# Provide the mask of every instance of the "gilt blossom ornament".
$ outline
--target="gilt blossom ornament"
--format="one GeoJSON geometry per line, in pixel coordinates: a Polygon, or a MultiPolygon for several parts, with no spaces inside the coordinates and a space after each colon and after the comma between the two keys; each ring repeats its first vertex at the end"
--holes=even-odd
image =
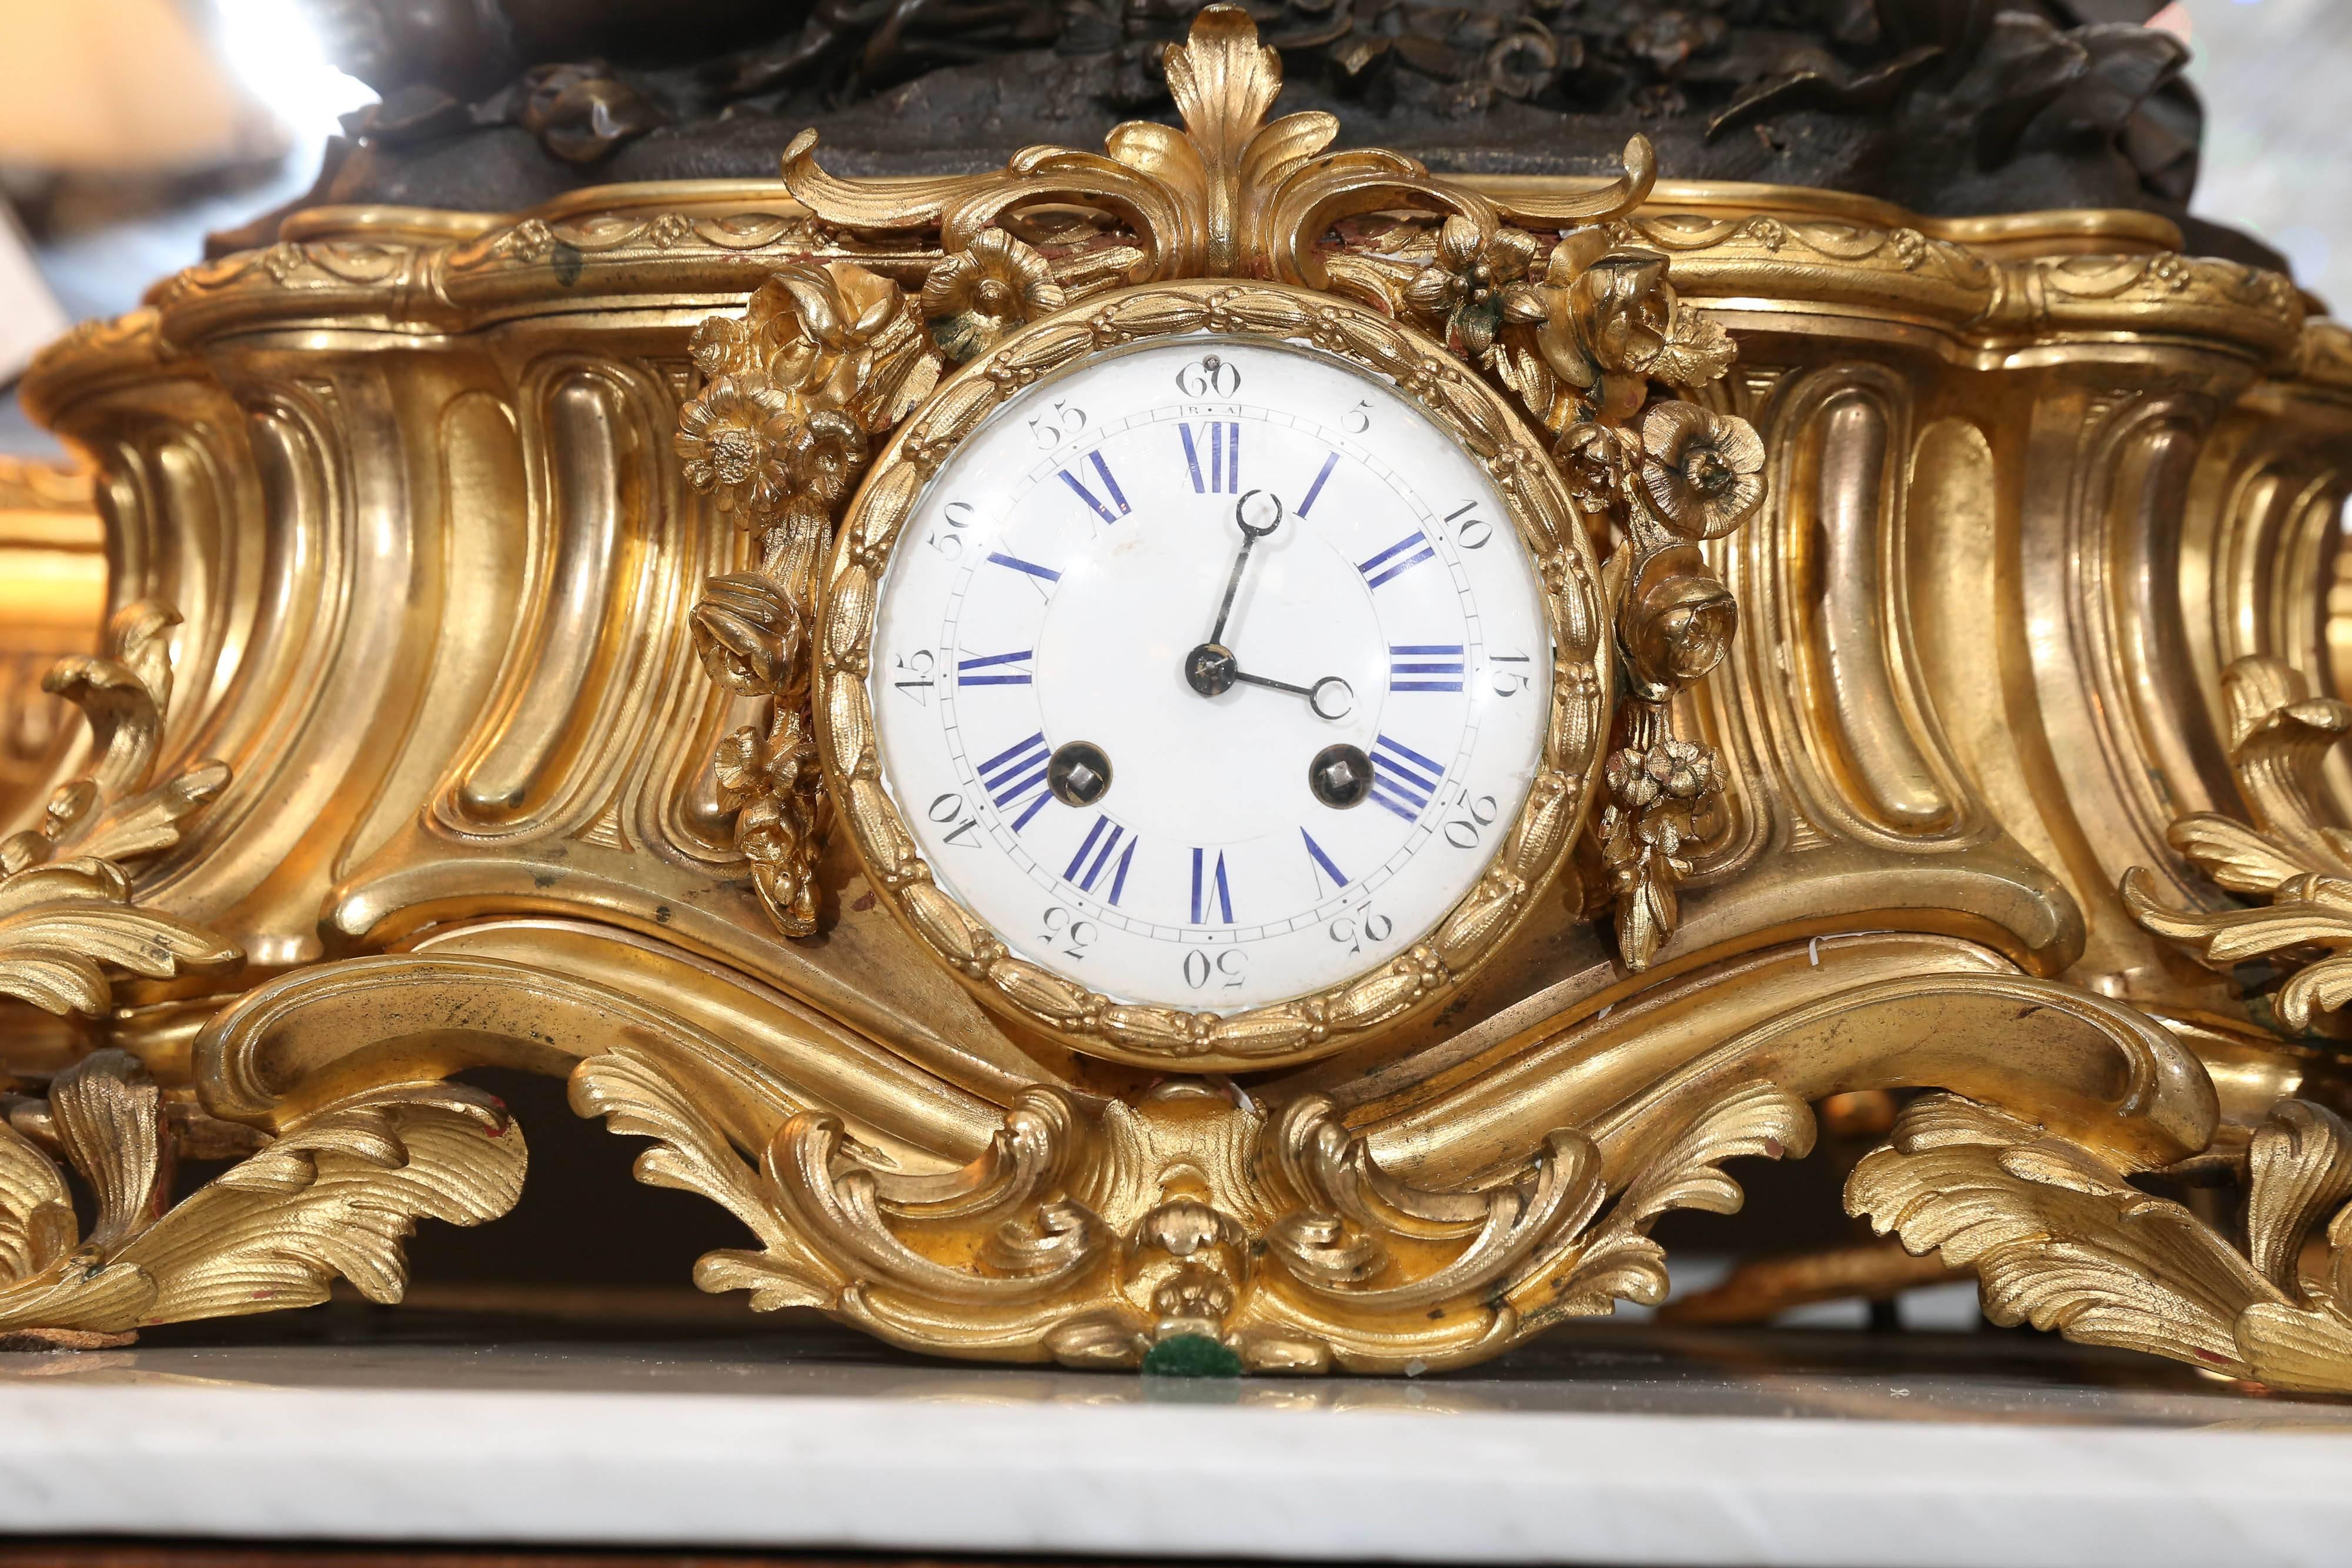
{"type": "Polygon", "coordinates": [[[1058,309],[1066,302],[1066,291],[1055,279],[1044,257],[1033,247],[995,227],[979,234],[964,249],[943,258],[929,273],[920,294],[920,309],[943,353],[959,363],[993,344],[1007,331],[1058,309]]]}
{"type": "Polygon", "coordinates": [[[1745,421],[1715,413],[1688,402],[1666,402],[1654,407],[1643,421],[1642,482],[1658,515],[1674,532],[1691,538],[1714,538],[1729,532],[1752,517],[1764,499],[1764,448],[1753,429],[1745,421]]]}

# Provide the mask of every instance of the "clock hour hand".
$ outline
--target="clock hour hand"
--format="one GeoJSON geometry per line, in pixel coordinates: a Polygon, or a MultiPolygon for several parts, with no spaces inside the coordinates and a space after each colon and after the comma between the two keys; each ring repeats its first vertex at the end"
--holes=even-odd
{"type": "Polygon", "coordinates": [[[1303,686],[1235,670],[1234,680],[1305,696],[1318,716],[1328,720],[1344,718],[1352,707],[1353,695],[1349,683],[1336,675],[1325,676],[1309,686],[1303,686]]]}
{"type": "Polygon", "coordinates": [[[1353,692],[1349,683],[1337,675],[1324,676],[1309,687],[1244,672],[1230,650],[1213,643],[1198,646],[1188,655],[1185,671],[1187,682],[1202,695],[1215,696],[1241,683],[1303,696],[1318,717],[1334,721],[1345,717],[1353,706],[1353,692]]]}
{"type": "Polygon", "coordinates": [[[1237,682],[1297,695],[1312,698],[1314,689],[1247,673],[1235,669],[1233,673],[1233,679],[1237,682]]]}

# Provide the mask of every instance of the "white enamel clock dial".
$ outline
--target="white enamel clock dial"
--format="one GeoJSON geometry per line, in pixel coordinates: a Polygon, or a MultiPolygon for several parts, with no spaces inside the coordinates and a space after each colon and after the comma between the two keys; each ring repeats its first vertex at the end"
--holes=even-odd
{"type": "Polygon", "coordinates": [[[1478,463],[1388,382],[1334,357],[1262,342],[1193,337],[1097,358],[1010,401],[942,464],[906,524],[882,586],[869,686],[884,781],[939,883],[1020,956],[1112,999],[1224,1013],[1309,994],[1369,970],[1424,937],[1477,881],[1525,801],[1548,729],[1552,652],[1538,572],[1478,463]]]}

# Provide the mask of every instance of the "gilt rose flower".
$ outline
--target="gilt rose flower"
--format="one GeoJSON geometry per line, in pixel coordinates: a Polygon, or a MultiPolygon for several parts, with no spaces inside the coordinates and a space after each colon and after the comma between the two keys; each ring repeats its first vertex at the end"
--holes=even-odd
{"type": "Polygon", "coordinates": [[[785,497],[828,506],[845,494],[867,452],[866,435],[855,421],[832,410],[814,410],[792,429],[784,452],[785,497]]]}
{"type": "Polygon", "coordinates": [[[1448,218],[1441,229],[1434,263],[1417,275],[1406,289],[1407,304],[1424,319],[1442,325],[1449,343],[1470,356],[1484,354],[1504,322],[1506,294],[1522,282],[1538,250],[1540,243],[1526,232],[1507,227],[1481,245],[1476,224],[1459,215],[1448,218]]]}
{"type": "Polygon", "coordinates": [[[962,361],[986,350],[1009,331],[1064,307],[1066,292],[1053,279],[1046,261],[1035,249],[999,229],[990,228],[974,237],[965,249],[942,259],[930,269],[921,292],[920,308],[936,341],[951,361],[962,361]]]}
{"type": "Polygon", "coordinates": [[[1619,642],[1626,656],[1625,672],[1635,695],[1647,702],[1660,702],[1711,672],[1726,655],[1738,624],[1738,606],[1731,593],[1707,567],[1696,546],[1680,543],[1649,555],[1624,591],[1619,622],[1619,642]]]}
{"type": "Polygon", "coordinates": [[[1713,538],[1732,531],[1757,510],[1766,495],[1762,471],[1766,456],[1762,443],[1745,420],[1715,413],[1688,402],[1667,402],[1652,408],[1641,431],[1646,455],[1641,478],[1660,517],[1675,533],[1689,538],[1713,538]]]}
{"type": "Polygon", "coordinates": [[[1603,507],[1613,502],[1641,454],[1638,434],[1629,429],[1587,422],[1570,426],[1556,444],[1555,453],[1572,496],[1589,508],[1603,507]]]}
{"type": "Polygon", "coordinates": [[[763,358],[752,323],[733,317],[713,316],[702,319],[689,340],[690,353],[698,371],[708,380],[751,373],[760,371],[763,358]]]}
{"type": "MultiPolygon", "coordinates": [[[[901,338],[915,329],[907,319],[904,297],[891,281],[854,265],[800,263],[779,269],[751,298],[746,318],[765,355],[766,376],[777,387],[803,392],[816,402],[850,409],[874,390],[877,357],[904,358],[901,338]]],[[[885,424],[897,416],[894,411],[884,416],[885,424]]]]}
{"type": "Polygon", "coordinates": [[[770,580],[757,573],[739,573],[709,580],[690,618],[698,655],[712,679],[727,690],[747,695],[774,695],[799,667],[810,631],[801,609],[770,580]]]}
{"type": "Polygon", "coordinates": [[[1653,375],[1674,384],[1700,384],[1722,375],[1733,352],[1727,335],[1702,314],[1683,312],[1666,279],[1669,263],[1665,256],[1640,250],[1608,251],[1606,235],[1587,229],[1566,235],[1553,249],[1540,279],[1511,288],[1505,302],[1508,319],[1537,325],[1537,345],[1552,371],[1588,400],[1597,419],[1612,423],[1631,418],[1644,402],[1653,375]]]}
{"type": "Polygon", "coordinates": [[[1606,254],[1575,277],[1569,289],[1569,304],[1580,346],[1601,370],[1645,371],[1664,348],[1672,322],[1675,299],[1665,285],[1668,264],[1665,257],[1643,252],[1627,251],[1606,254]]]}

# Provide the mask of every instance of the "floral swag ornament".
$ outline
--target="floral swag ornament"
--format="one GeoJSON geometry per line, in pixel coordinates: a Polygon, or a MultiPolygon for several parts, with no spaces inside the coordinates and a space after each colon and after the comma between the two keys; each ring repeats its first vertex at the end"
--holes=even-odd
{"type": "Polygon", "coordinates": [[[1693,871],[1690,851],[1720,830],[1726,770],[1715,748],[1675,735],[1671,704],[1721,663],[1738,626],[1738,604],[1697,546],[1730,534],[1759,511],[1765,497],[1765,446],[1747,421],[1685,401],[1726,376],[1737,350],[1719,323],[1682,306],[1668,282],[1666,256],[1614,244],[1613,231],[1595,226],[1563,233],[1537,276],[1531,271],[1542,244],[1528,232],[1507,228],[1483,241],[1470,221],[1455,216],[1349,276],[1374,286],[1368,297],[1426,326],[1516,393],[1554,438],[1554,455],[1598,544],[1609,553],[1603,580],[1615,608],[1622,674],[1617,749],[1604,774],[1610,799],[1595,826],[1615,905],[1620,956],[1630,969],[1645,969],[1676,929],[1678,882],[1693,871]]]}
{"type": "Polygon", "coordinates": [[[749,861],[761,902],[785,935],[812,936],[818,927],[814,873],[824,811],[808,704],[819,567],[830,541],[832,517],[866,461],[870,436],[887,431],[936,385],[942,362],[912,304],[894,283],[852,264],[799,264],[780,270],[752,296],[743,318],[711,317],[695,332],[692,352],[706,386],[681,412],[676,444],[688,483],[755,538],[751,570],[711,580],[692,621],[703,666],[725,690],[767,701],[766,722],[734,731],[719,747],[715,770],[727,805],[738,811],[735,847],[749,861]]]}

